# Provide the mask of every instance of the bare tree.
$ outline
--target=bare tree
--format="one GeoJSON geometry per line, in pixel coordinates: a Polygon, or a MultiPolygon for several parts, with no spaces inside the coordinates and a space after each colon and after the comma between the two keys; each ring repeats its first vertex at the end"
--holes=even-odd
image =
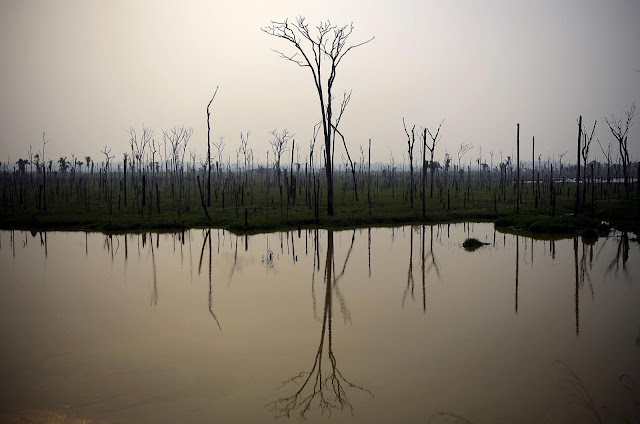
{"type": "Polygon", "coordinates": [[[620,155],[622,161],[625,192],[626,198],[629,198],[629,164],[628,139],[628,132],[635,122],[634,121],[638,113],[636,109],[635,101],[625,113],[623,117],[618,118],[612,114],[608,117],[605,117],[605,121],[609,127],[612,134],[618,143],[620,155]]]}
{"type": "Polygon", "coordinates": [[[605,150],[599,140],[598,138],[597,141],[602,151],[604,156],[607,160],[607,184],[610,184],[610,167],[612,154],[611,149],[612,151],[612,145],[613,144],[609,143],[608,146],[606,153],[605,150]]]}
{"type": "Polygon", "coordinates": [[[207,184],[207,205],[211,207],[211,154],[210,131],[211,130],[210,123],[210,106],[214,99],[217,93],[219,86],[217,86],[215,91],[210,101],[207,106],[207,158],[208,173],[207,184]]]}
{"type": "Polygon", "coordinates": [[[333,99],[332,91],[338,66],[346,54],[353,49],[372,41],[374,37],[357,44],[347,45],[348,39],[354,29],[353,24],[340,27],[331,24],[330,21],[322,22],[314,28],[310,28],[304,17],[298,16],[293,23],[286,20],[282,22],[272,21],[270,25],[261,30],[270,35],[287,41],[295,46],[295,52],[288,54],[277,51],[281,58],[292,62],[301,67],[308,67],[312,74],[320,105],[325,146],[325,170],[327,182],[327,211],[330,216],[334,216],[334,195],[331,140],[335,137],[334,131],[337,126],[333,121],[332,103],[333,99]],[[327,80],[323,79],[323,71],[328,71],[327,80]]]}
{"type": "Polygon", "coordinates": [[[244,159],[244,163],[245,173],[246,171],[248,166],[248,162],[247,160],[250,153],[250,149],[248,149],[248,141],[251,134],[251,131],[247,131],[244,135],[241,131],[240,136],[240,141],[241,141],[239,150],[242,155],[243,153],[244,159]]]}
{"type": "Polygon", "coordinates": [[[577,215],[580,201],[580,168],[581,162],[580,158],[581,150],[582,128],[582,117],[580,114],[578,124],[577,151],[577,157],[576,180],[576,189],[575,204],[574,215],[577,215]]]}
{"type": "Polygon", "coordinates": [[[111,155],[111,149],[107,149],[107,146],[105,146],[104,150],[100,152],[103,153],[105,156],[105,170],[108,171],[110,166],[110,163],[111,159],[115,158],[115,155],[111,155]]]}
{"type": "Polygon", "coordinates": [[[285,128],[280,132],[276,129],[270,132],[272,138],[269,142],[271,146],[274,156],[274,165],[279,187],[281,197],[282,195],[281,170],[280,163],[282,154],[287,150],[288,142],[293,138],[293,134],[289,133],[289,131],[285,128]]]}
{"type": "Polygon", "coordinates": [[[43,170],[43,195],[44,205],[43,203],[45,215],[48,213],[47,208],[46,181],[46,171],[45,166],[46,162],[45,153],[45,149],[46,145],[48,142],[45,138],[45,133],[44,131],[42,136],[43,144],[42,152],[43,170]]]}
{"type": "Polygon", "coordinates": [[[581,151],[584,168],[584,176],[585,184],[583,184],[583,199],[586,199],[586,192],[587,186],[586,182],[587,178],[586,171],[587,173],[587,161],[591,142],[594,135],[597,122],[597,119],[594,123],[591,134],[587,137],[587,133],[583,131],[583,142],[581,151]]]}
{"type": "Polygon", "coordinates": [[[358,200],[357,189],[356,184],[355,173],[355,169],[354,165],[347,148],[346,141],[344,136],[338,129],[339,124],[349,102],[351,97],[351,92],[347,93],[346,90],[343,95],[343,99],[341,103],[340,110],[337,119],[335,120],[335,124],[331,124],[332,129],[334,130],[333,135],[332,147],[331,168],[333,169],[335,150],[335,136],[337,132],[342,139],[344,148],[351,166],[354,188],[355,198],[357,202],[358,200]]]}
{"type": "Polygon", "coordinates": [[[462,157],[473,148],[473,144],[462,144],[461,142],[459,149],[457,153],[458,163],[458,169],[460,172],[461,161],[462,157]]]}
{"type": "Polygon", "coordinates": [[[214,146],[217,150],[217,155],[218,159],[217,162],[217,170],[219,170],[219,167],[222,166],[222,159],[223,161],[222,155],[225,145],[225,141],[224,137],[219,137],[219,141],[217,143],[213,142],[214,146]]]}
{"type": "Polygon", "coordinates": [[[333,127],[334,131],[338,133],[340,136],[343,142],[344,147],[347,154],[347,157],[351,166],[353,184],[354,186],[354,191],[356,203],[358,201],[357,186],[356,182],[355,169],[354,165],[347,148],[345,139],[342,133],[335,127],[333,127]]]}
{"type": "Polygon", "coordinates": [[[403,125],[405,132],[407,136],[408,148],[409,163],[410,177],[410,204],[413,209],[414,203],[414,188],[413,165],[413,151],[415,140],[415,125],[413,126],[411,132],[411,136],[407,130],[404,118],[403,116],[403,125]]]}
{"type": "Polygon", "coordinates": [[[433,198],[433,193],[434,173],[436,166],[434,162],[434,154],[435,148],[437,144],[441,139],[440,132],[442,126],[444,122],[444,118],[439,125],[435,135],[433,135],[427,127],[426,131],[430,134],[429,135],[432,141],[431,146],[426,143],[426,137],[424,137],[424,147],[429,150],[430,154],[430,172],[431,176],[430,189],[430,197],[433,198]]]}
{"type": "Polygon", "coordinates": [[[143,161],[146,148],[149,144],[154,134],[154,130],[150,128],[143,125],[142,134],[139,141],[134,128],[132,126],[129,130],[130,138],[130,144],[132,155],[132,159],[135,172],[135,166],[136,160],[138,163],[138,171],[141,172],[142,170],[142,161],[143,161]]]}

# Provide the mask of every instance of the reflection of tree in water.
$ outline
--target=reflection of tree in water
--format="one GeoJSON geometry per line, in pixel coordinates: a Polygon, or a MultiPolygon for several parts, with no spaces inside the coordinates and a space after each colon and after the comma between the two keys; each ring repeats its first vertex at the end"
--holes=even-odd
{"type": "Polygon", "coordinates": [[[203,241],[199,263],[198,274],[199,275],[201,274],[202,262],[205,248],[208,240],[209,259],[208,278],[208,284],[209,288],[208,295],[208,308],[211,315],[215,321],[221,331],[221,326],[213,310],[212,293],[212,240],[211,231],[210,229],[205,232],[205,236],[203,241]]]}
{"type": "Polygon", "coordinates": [[[519,277],[519,236],[516,235],[516,254],[515,275],[515,313],[517,316],[518,312],[518,299],[519,277]]]}
{"type": "Polygon", "coordinates": [[[402,306],[404,309],[405,302],[408,294],[410,293],[412,300],[415,300],[414,293],[414,289],[413,264],[413,237],[414,229],[412,225],[409,230],[410,234],[410,244],[409,261],[407,279],[407,286],[406,286],[402,301],[402,306]]]}
{"type": "Polygon", "coordinates": [[[355,230],[352,240],[341,274],[335,275],[333,232],[329,230],[327,234],[328,238],[324,277],[325,281],[325,300],[320,341],[311,370],[301,372],[297,375],[283,382],[282,388],[286,388],[295,385],[296,389],[294,393],[289,396],[282,397],[268,404],[267,408],[274,412],[278,417],[290,417],[292,413],[296,412],[300,414],[301,418],[306,418],[306,414],[314,407],[318,407],[323,415],[326,411],[329,415],[334,410],[343,410],[347,407],[353,414],[353,407],[348,398],[348,391],[356,389],[374,396],[370,391],[349,381],[339,369],[332,342],[332,309],[334,292],[341,301],[341,307],[347,320],[348,312],[337,289],[337,285],[345,270],[355,237],[355,230]],[[323,359],[325,359],[325,347],[329,365],[328,371],[323,370],[323,359]]]}
{"type": "Polygon", "coordinates": [[[118,237],[116,237],[117,246],[114,246],[113,237],[113,235],[104,235],[104,247],[107,252],[110,253],[112,262],[114,261],[114,258],[117,253],[119,249],[120,242],[118,237]]]}
{"type": "MultiPolygon", "coordinates": [[[[434,226],[430,226],[430,250],[428,254],[426,253],[425,246],[425,226],[421,226],[421,265],[422,287],[422,301],[423,311],[426,311],[426,276],[433,271],[435,271],[437,278],[440,279],[440,273],[433,249],[433,234],[434,226]],[[429,264],[427,266],[427,260],[429,260],[429,264]]],[[[403,308],[408,294],[411,294],[411,301],[415,300],[414,291],[413,262],[413,239],[414,227],[410,227],[410,241],[409,266],[407,280],[407,285],[403,297],[402,304],[403,308]]]]}
{"type": "Polygon", "coordinates": [[[626,266],[629,256],[629,238],[627,232],[621,232],[618,238],[618,244],[617,246],[616,255],[611,262],[607,270],[607,274],[612,271],[617,275],[621,268],[624,275],[628,277],[628,271],[626,266]]]}
{"type": "MultiPolygon", "coordinates": [[[[151,301],[152,306],[156,306],[158,301],[158,296],[157,273],[157,269],[155,260],[155,256],[153,244],[152,236],[150,233],[150,245],[152,257],[152,261],[153,283],[153,291],[151,301]]],[[[144,233],[143,235],[143,246],[144,244],[144,233]]]]}
{"type": "MultiPolygon", "coordinates": [[[[596,296],[590,274],[593,264],[593,243],[588,243],[582,240],[582,253],[579,260],[579,245],[578,238],[574,238],[574,257],[575,279],[575,311],[576,335],[579,335],[580,330],[579,323],[579,314],[580,302],[579,295],[586,282],[589,287],[592,299],[596,296]]],[[[605,273],[605,276],[614,270],[616,277],[621,268],[624,275],[628,276],[628,270],[626,266],[629,256],[629,238],[627,232],[621,232],[617,238],[618,242],[615,256],[610,263],[605,273]]],[[[600,247],[596,255],[596,262],[603,251],[607,243],[613,237],[608,237],[600,247]]]]}

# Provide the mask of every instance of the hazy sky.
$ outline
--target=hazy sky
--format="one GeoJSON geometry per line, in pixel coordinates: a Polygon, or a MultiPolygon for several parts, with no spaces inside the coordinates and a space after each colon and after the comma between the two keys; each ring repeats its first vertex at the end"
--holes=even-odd
{"type": "MultiPolygon", "coordinates": [[[[270,130],[287,128],[294,133],[303,155],[307,152],[313,124],[321,118],[310,71],[280,59],[271,49],[291,51],[289,44],[259,31],[271,21],[304,14],[311,24],[326,18],[339,25],[354,22],[353,43],[375,36],[375,41],[352,51],[340,65],[334,91],[339,98],[344,89],[354,91],[340,127],[355,157],[371,137],[373,161],[388,161],[390,148],[399,163],[407,146],[401,119],[432,129],[445,117],[442,142],[435,155],[440,158],[447,149],[453,156],[462,142],[482,146],[482,156],[489,161],[489,150],[495,150],[494,163],[515,149],[516,123],[521,123],[521,155],[528,161],[532,135],[543,158],[569,150],[567,157],[574,163],[578,114],[582,114],[588,127],[598,120],[597,136],[606,146],[612,139],[602,117],[610,113],[621,115],[640,95],[640,55],[640,0],[512,1],[302,1],[0,1],[0,161],[25,157],[30,144],[39,151],[44,130],[48,136],[47,159],[91,155],[96,162],[104,158],[100,152],[107,144],[118,159],[129,149],[127,128],[154,127],[157,141],[162,141],[162,130],[177,124],[195,129],[189,146],[203,161],[206,153],[206,105],[217,85],[221,86],[213,105],[212,138],[226,137],[225,155],[234,158],[241,131],[253,131],[249,143],[257,158],[265,160],[270,130]]],[[[629,142],[634,159],[640,155],[640,122],[631,131],[629,142]]],[[[590,151],[603,157],[597,144],[590,151]]]]}

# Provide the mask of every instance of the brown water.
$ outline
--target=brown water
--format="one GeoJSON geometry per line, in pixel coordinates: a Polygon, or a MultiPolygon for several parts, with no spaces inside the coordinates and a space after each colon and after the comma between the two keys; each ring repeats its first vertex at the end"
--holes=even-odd
{"type": "Polygon", "coordinates": [[[637,275],[640,250],[632,235],[616,233],[589,246],[580,239],[546,241],[495,232],[492,224],[453,224],[449,226],[384,228],[329,232],[323,230],[239,236],[218,230],[165,234],[105,236],[105,234],[0,232],[0,422],[192,423],[265,423],[287,414],[297,423],[302,411],[309,422],[474,422],[584,422],[638,420],[640,413],[640,285],[637,275]],[[473,252],[466,251],[460,244],[470,235],[490,244],[473,252]]]}

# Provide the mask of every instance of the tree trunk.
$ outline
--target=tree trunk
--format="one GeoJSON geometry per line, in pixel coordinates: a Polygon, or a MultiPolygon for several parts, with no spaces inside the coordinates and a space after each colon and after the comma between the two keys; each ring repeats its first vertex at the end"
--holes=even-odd
{"type": "Polygon", "coordinates": [[[581,144],[582,122],[582,117],[580,114],[579,120],[579,124],[577,142],[578,142],[577,147],[577,162],[576,185],[576,193],[575,204],[574,215],[577,215],[580,201],[580,166],[581,158],[580,160],[581,144]]]}
{"type": "Polygon", "coordinates": [[[334,196],[333,173],[331,159],[331,143],[330,130],[325,135],[325,171],[327,182],[327,212],[329,216],[334,216],[334,196]]]}
{"type": "Polygon", "coordinates": [[[519,122],[517,125],[517,175],[516,188],[516,214],[519,214],[520,192],[520,170],[519,149],[519,122]]]}

